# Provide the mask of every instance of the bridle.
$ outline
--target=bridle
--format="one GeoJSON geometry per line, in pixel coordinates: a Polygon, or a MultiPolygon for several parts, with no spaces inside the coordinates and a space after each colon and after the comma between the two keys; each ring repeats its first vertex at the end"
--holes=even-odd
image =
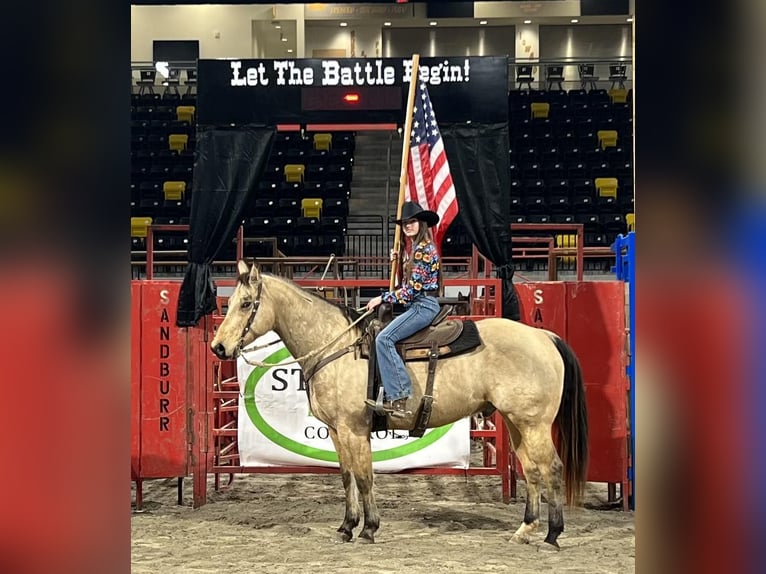
{"type": "MultiPolygon", "coordinates": [[[[336,342],[346,333],[375,311],[374,309],[365,312],[358,318],[350,323],[347,328],[340,332],[327,343],[301,357],[295,358],[291,361],[271,364],[248,359],[244,353],[266,348],[275,344],[278,340],[245,349],[244,341],[252,325],[260,305],[263,281],[259,281],[251,312],[241,334],[233,353],[234,358],[241,357],[244,361],[252,366],[269,367],[300,362],[318,355],[336,342]]],[[[355,349],[363,341],[361,336],[351,344],[323,359],[314,367],[312,374],[326,364],[355,349]]]]}
{"type": "Polygon", "coordinates": [[[252,324],[255,318],[261,302],[261,295],[263,282],[259,281],[251,312],[241,333],[240,338],[234,350],[234,357],[240,356],[244,346],[244,341],[247,334],[251,329],[252,324]]]}

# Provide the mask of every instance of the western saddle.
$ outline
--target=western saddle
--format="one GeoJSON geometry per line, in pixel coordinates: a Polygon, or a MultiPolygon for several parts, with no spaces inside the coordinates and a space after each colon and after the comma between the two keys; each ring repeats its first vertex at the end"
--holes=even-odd
{"type": "MultiPolygon", "coordinates": [[[[404,361],[428,360],[428,374],[425,391],[416,415],[416,423],[409,433],[413,437],[423,436],[431,415],[433,399],[433,388],[436,366],[439,358],[452,354],[451,344],[458,340],[463,331],[464,325],[462,320],[445,320],[453,311],[454,307],[450,304],[441,304],[440,310],[430,325],[397,343],[396,349],[404,361]]],[[[378,404],[382,405],[382,388],[374,350],[375,340],[378,334],[393,318],[393,305],[384,302],[378,308],[378,319],[370,322],[367,327],[367,335],[362,343],[361,356],[369,360],[368,379],[368,394],[374,398],[376,388],[380,387],[377,396],[378,404]]],[[[376,413],[383,414],[380,408],[376,413]]]]}

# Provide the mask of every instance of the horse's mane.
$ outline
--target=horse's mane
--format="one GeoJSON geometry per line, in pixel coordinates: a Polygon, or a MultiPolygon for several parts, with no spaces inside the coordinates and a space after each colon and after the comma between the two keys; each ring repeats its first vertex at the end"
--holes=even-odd
{"type": "MultiPolygon", "coordinates": [[[[348,322],[352,323],[361,317],[361,313],[357,312],[355,309],[342,304],[331,301],[321,297],[301,287],[301,286],[286,278],[277,276],[270,273],[262,273],[265,275],[298,292],[303,296],[307,296],[312,299],[336,308],[341,311],[348,322]]],[[[246,286],[249,282],[249,273],[239,274],[237,281],[246,286]]]]}

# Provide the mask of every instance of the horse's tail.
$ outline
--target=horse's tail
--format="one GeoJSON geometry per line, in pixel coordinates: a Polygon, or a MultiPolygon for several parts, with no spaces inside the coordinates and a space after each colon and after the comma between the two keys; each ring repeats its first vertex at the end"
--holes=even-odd
{"type": "Polygon", "coordinates": [[[580,363],[570,346],[561,338],[554,336],[553,341],[564,362],[564,378],[562,400],[555,421],[558,425],[559,451],[563,461],[566,486],[566,498],[568,504],[580,504],[587,479],[588,453],[588,417],[583,378],[580,363]]]}

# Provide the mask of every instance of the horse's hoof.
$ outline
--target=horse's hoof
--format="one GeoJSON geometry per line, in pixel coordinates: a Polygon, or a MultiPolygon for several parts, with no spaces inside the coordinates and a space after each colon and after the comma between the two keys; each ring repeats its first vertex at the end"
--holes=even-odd
{"type": "Polygon", "coordinates": [[[555,541],[551,542],[545,541],[539,548],[545,551],[550,551],[559,552],[560,548],[559,543],[555,541]]]}
{"type": "Polygon", "coordinates": [[[351,541],[353,537],[353,534],[351,533],[346,532],[342,531],[338,531],[337,533],[336,531],[336,542],[341,543],[346,543],[351,541]]]}
{"type": "Polygon", "coordinates": [[[514,534],[510,540],[519,544],[529,544],[530,542],[529,538],[525,536],[517,535],[519,534],[514,534]]]}
{"type": "Polygon", "coordinates": [[[364,534],[361,534],[358,538],[358,543],[363,544],[374,544],[374,538],[364,534]]]}

